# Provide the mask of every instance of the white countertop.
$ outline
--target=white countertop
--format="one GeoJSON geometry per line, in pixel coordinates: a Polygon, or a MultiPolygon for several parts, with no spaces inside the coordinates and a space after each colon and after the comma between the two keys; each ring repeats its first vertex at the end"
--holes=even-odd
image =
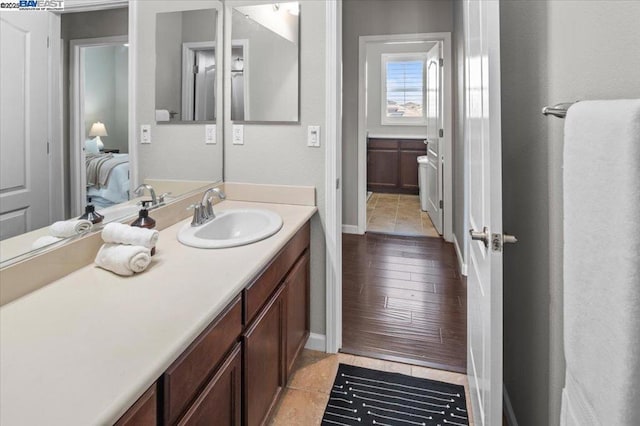
{"type": "Polygon", "coordinates": [[[4,426],[21,425],[75,425],[112,424],[138,399],[223,309],[277,253],[316,211],[316,207],[230,201],[225,201],[214,208],[220,209],[254,207],[271,209],[282,216],[284,224],[280,231],[268,239],[246,246],[217,250],[208,250],[185,247],[177,241],[176,235],[187,219],[161,231],[156,253],[148,270],[132,277],[121,277],[90,265],[0,308],[0,423],[4,426]]]}

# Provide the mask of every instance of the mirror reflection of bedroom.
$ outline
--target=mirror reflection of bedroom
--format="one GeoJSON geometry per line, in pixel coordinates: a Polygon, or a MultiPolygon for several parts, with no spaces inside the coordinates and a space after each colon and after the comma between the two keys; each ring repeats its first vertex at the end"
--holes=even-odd
{"type": "MultiPolygon", "coordinates": [[[[74,38],[69,40],[69,116],[70,214],[75,215],[81,214],[87,204],[93,204],[96,209],[103,209],[129,200],[128,86],[128,35],[104,36],[106,37],[74,38]]],[[[82,12],[63,16],[62,31],[74,32],[69,26],[77,25],[79,15],[95,14],[100,12],[82,12]]],[[[125,19],[124,25],[126,29],[127,14],[121,14],[119,18],[115,15],[113,19],[125,19]]]]}

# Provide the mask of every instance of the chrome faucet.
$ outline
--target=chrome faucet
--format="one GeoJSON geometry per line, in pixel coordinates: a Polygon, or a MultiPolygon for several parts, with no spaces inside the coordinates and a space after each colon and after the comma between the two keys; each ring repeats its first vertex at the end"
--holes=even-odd
{"type": "MultiPolygon", "coordinates": [[[[141,184],[135,189],[134,193],[138,196],[144,195],[144,191],[146,188],[149,192],[152,200],[151,205],[152,206],[157,206],[158,204],[158,200],[154,189],[151,185],[147,184],[141,184]]],[[[164,201],[164,197],[163,195],[163,199],[164,201]]]]}
{"type": "Polygon", "coordinates": [[[189,208],[194,210],[191,226],[199,226],[208,222],[216,217],[213,209],[213,205],[211,201],[214,196],[216,196],[221,200],[225,200],[226,196],[224,192],[218,188],[208,188],[203,195],[202,201],[189,207],[189,208]]]}

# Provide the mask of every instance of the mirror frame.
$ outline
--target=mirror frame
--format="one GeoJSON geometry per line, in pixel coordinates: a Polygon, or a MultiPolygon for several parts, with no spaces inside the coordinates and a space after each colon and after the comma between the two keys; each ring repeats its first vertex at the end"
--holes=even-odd
{"type": "MultiPolygon", "coordinates": [[[[159,121],[155,120],[155,125],[182,125],[223,124],[225,115],[224,106],[225,102],[224,77],[225,64],[224,45],[224,31],[226,7],[221,4],[219,5],[211,5],[207,7],[190,9],[161,12],[159,13],[173,13],[197,10],[204,10],[215,9],[217,13],[216,40],[215,39],[216,49],[216,64],[221,64],[223,67],[216,66],[224,71],[216,73],[217,96],[216,101],[216,120],[189,120],[159,121]]],[[[157,93],[157,76],[154,74],[154,97],[157,93]]],[[[157,37],[157,17],[158,13],[156,13],[156,25],[154,28],[154,37],[157,37]]],[[[217,131],[217,139],[220,140],[222,133],[217,131]]],[[[154,107],[157,107],[155,97],[154,99],[154,107]]],[[[182,94],[182,83],[179,90],[182,94]]],[[[155,54],[157,59],[157,45],[155,54]]]]}
{"type": "MultiPolygon", "coordinates": [[[[231,120],[231,80],[232,76],[231,69],[232,41],[232,25],[233,11],[236,6],[249,6],[271,4],[258,1],[253,1],[225,0],[224,27],[224,84],[224,113],[229,119],[224,122],[232,125],[236,124],[241,125],[251,124],[270,125],[301,125],[301,71],[302,67],[301,46],[302,6],[304,1],[298,0],[300,11],[298,17],[298,44],[297,48],[298,58],[297,103],[297,121],[291,121],[231,120]]],[[[274,1],[273,3],[279,3],[274,1]]],[[[287,3],[288,1],[282,2],[287,3]]]]}

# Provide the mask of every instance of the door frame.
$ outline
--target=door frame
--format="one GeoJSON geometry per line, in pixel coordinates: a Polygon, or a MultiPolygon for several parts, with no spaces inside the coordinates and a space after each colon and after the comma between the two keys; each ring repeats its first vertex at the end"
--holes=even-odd
{"type": "MultiPolygon", "coordinates": [[[[213,50],[215,55],[217,42],[203,41],[205,42],[186,42],[182,43],[182,79],[181,86],[182,90],[181,109],[181,119],[185,116],[185,112],[188,117],[194,117],[194,101],[193,96],[195,83],[193,78],[188,78],[188,76],[193,76],[193,71],[192,67],[195,57],[195,52],[198,50],[213,50]]],[[[218,72],[218,68],[216,63],[216,72],[218,72]]]]}
{"type": "Polygon", "coordinates": [[[84,89],[82,84],[84,77],[82,49],[88,47],[119,45],[129,43],[129,36],[113,36],[84,39],[78,39],[70,40],[69,49],[69,70],[70,80],[69,89],[70,93],[69,112],[69,129],[70,145],[69,149],[70,181],[70,212],[72,216],[81,214],[86,203],[86,168],[83,163],[84,156],[83,152],[84,142],[83,127],[85,114],[82,99],[84,99],[84,89]]]}
{"type": "MultiPolygon", "coordinates": [[[[371,43],[376,43],[388,41],[394,42],[409,41],[437,41],[442,42],[443,68],[443,104],[442,108],[444,136],[442,137],[443,143],[443,210],[443,238],[449,242],[453,242],[453,153],[452,149],[453,137],[452,66],[451,32],[437,32],[430,33],[364,36],[359,37],[359,77],[358,110],[358,208],[357,233],[362,234],[366,233],[367,165],[367,157],[366,102],[366,80],[360,77],[365,76],[366,66],[366,46],[371,43]]],[[[345,228],[345,232],[350,229],[345,228]]]]}

